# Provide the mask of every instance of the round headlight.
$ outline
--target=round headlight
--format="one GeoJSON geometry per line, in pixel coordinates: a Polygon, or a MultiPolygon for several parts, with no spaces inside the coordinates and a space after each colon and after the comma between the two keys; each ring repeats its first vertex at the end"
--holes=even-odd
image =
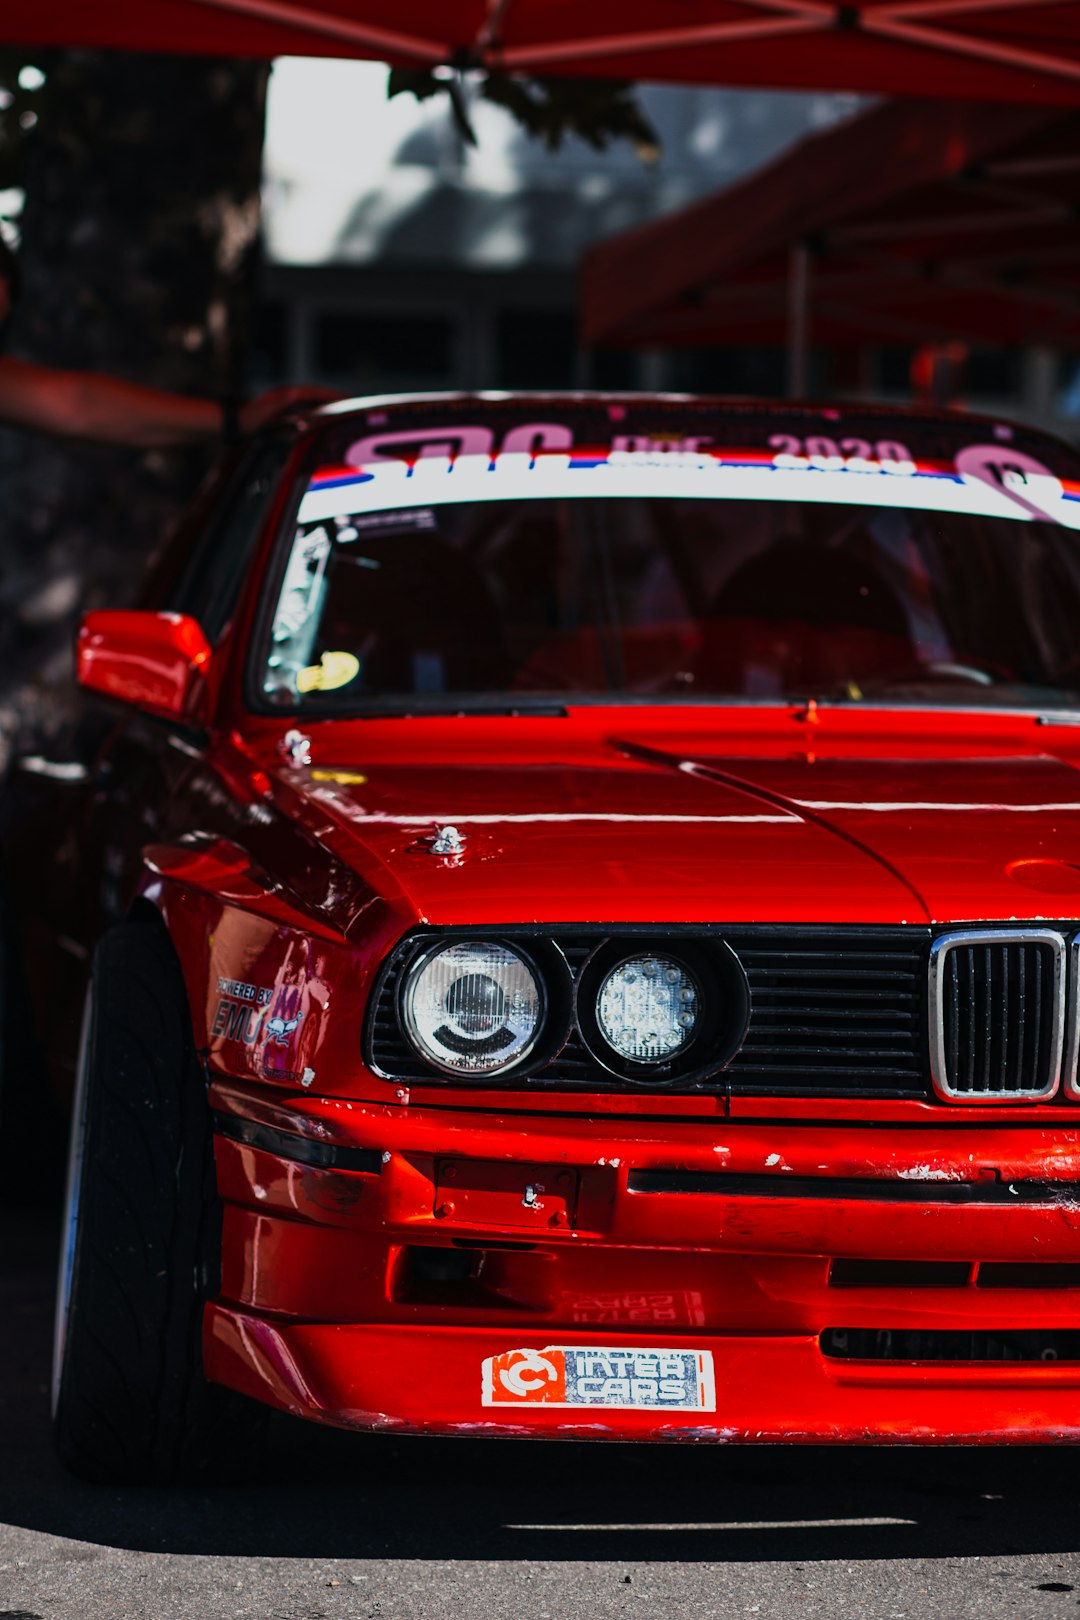
{"type": "Polygon", "coordinates": [[[402,994],[402,1014],[407,1033],[420,1055],[439,1068],[452,1073],[493,1074],[521,1061],[534,1046],[544,1020],[545,1001],[543,984],[531,963],[522,954],[502,944],[483,942],[459,942],[427,952],[409,971],[402,994]]]}
{"type": "Polygon", "coordinates": [[[619,1055],[633,1062],[656,1063],[665,1061],[681,1051],[692,1038],[702,1010],[700,990],[693,976],[680,962],[660,956],[637,956],[620,962],[603,979],[597,996],[596,1021],[602,1036],[619,1055]]]}

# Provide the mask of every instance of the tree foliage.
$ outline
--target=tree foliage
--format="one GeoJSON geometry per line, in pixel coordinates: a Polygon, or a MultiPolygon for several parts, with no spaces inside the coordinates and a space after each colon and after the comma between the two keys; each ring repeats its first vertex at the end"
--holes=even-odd
{"type": "MultiPolygon", "coordinates": [[[[7,141],[1,139],[5,180],[25,190],[21,254],[24,288],[12,325],[13,352],[41,364],[128,375],[141,382],[200,395],[232,393],[243,377],[257,247],[266,64],[231,60],[70,51],[34,63],[46,76],[35,91],[19,85],[19,68],[0,62],[0,86],[27,97],[14,119],[15,99],[3,109],[7,141]]],[[[73,617],[80,607],[125,604],[143,576],[145,566],[216,449],[147,454],[0,431],[0,474],[6,513],[0,562],[0,699],[43,665],[59,676],[67,665],[73,617]]],[[[25,715],[31,700],[24,688],[18,700],[25,715]]]]}
{"type": "Polygon", "coordinates": [[[558,150],[569,136],[576,136],[597,150],[606,150],[615,140],[629,141],[643,161],[653,161],[659,155],[660,138],[638,102],[633,85],[625,81],[514,75],[492,70],[463,75],[452,69],[394,68],[389,75],[388,97],[410,92],[420,101],[446,95],[459,134],[470,146],[478,143],[470,112],[470,95],[506,108],[529,136],[540,141],[551,150],[558,150]]]}
{"type": "Polygon", "coordinates": [[[22,158],[25,147],[43,118],[48,118],[54,95],[50,74],[55,55],[52,51],[31,52],[26,48],[0,47],[0,190],[20,188],[22,184],[22,158]]]}
{"type": "MultiPolygon", "coordinates": [[[[205,394],[234,391],[242,384],[258,234],[260,167],[267,66],[249,61],[4,48],[0,50],[0,192],[26,193],[21,221],[24,294],[13,325],[14,352],[45,364],[123,373],[151,384],[205,394]]],[[[25,679],[44,665],[48,681],[66,671],[74,616],[80,607],[124,602],[206,460],[202,453],[149,454],[51,441],[0,430],[0,474],[6,513],[0,563],[0,735],[11,727],[10,696],[17,691],[23,715],[35,712],[25,679]]],[[[392,72],[389,94],[447,95],[462,138],[475,142],[468,102],[477,97],[507,109],[529,136],[556,150],[572,135],[600,150],[626,139],[647,159],[659,143],[629,84],[441,70],[392,72]]]]}

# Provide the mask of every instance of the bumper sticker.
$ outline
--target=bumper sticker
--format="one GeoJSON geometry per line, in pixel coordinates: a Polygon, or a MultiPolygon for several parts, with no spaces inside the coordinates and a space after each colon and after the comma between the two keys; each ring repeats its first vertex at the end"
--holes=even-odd
{"type": "Polygon", "coordinates": [[[528,1406],[622,1408],[681,1411],[716,1411],[712,1354],[698,1349],[551,1345],[540,1349],[514,1349],[486,1359],[482,1367],[482,1405],[487,1406],[528,1406]]]}

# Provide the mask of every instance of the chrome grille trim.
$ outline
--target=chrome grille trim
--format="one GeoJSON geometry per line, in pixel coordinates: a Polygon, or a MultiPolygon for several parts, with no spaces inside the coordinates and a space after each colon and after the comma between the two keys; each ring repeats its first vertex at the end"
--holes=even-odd
{"type": "Polygon", "coordinates": [[[1072,1100],[1080,1100],[1080,1016],[1080,933],[1071,938],[1068,948],[1069,963],[1067,997],[1067,1019],[1062,1078],[1062,1093],[1072,1100]]]}
{"type": "MultiPolygon", "coordinates": [[[[929,1020],[931,1079],[936,1096],[950,1103],[983,1106],[1027,1100],[1044,1100],[1056,1094],[1061,1078],[1065,1036],[1067,949],[1063,935],[1051,929],[1022,928],[985,930],[960,930],[939,936],[931,946],[929,969],[929,1020]],[[1051,1020],[1045,1063],[1045,1077],[1038,1085],[1016,1086],[994,1090],[960,1086],[949,1071],[946,993],[946,972],[950,954],[956,949],[976,947],[1001,947],[1010,945],[1034,945],[1045,949],[1050,961],[1051,981],[1049,1000],[1051,1020]]],[[[1007,1017],[1008,1005],[1001,1010],[1007,1017]]]]}

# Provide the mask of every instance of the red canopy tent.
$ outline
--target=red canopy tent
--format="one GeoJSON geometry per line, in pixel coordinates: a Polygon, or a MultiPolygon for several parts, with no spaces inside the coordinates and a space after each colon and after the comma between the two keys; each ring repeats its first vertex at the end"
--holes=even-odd
{"type": "Polygon", "coordinates": [[[664,219],[597,244],[585,257],[582,300],[583,337],[593,345],[792,345],[794,390],[804,379],[807,340],[832,346],[898,345],[956,338],[1002,344],[1080,344],[1080,113],[1059,109],[897,102],[882,105],[808,139],[753,176],[664,219]]]}
{"type": "Polygon", "coordinates": [[[782,88],[807,88],[1080,105],[1080,3],[1076,0],[735,0],[378,0],[104,0],[5,0],[0,12],[0,42],[45,46],[97,46],[269,57],[288,54],[376,57],[400,63],[489,65],[516,71],[782,88]]]}

